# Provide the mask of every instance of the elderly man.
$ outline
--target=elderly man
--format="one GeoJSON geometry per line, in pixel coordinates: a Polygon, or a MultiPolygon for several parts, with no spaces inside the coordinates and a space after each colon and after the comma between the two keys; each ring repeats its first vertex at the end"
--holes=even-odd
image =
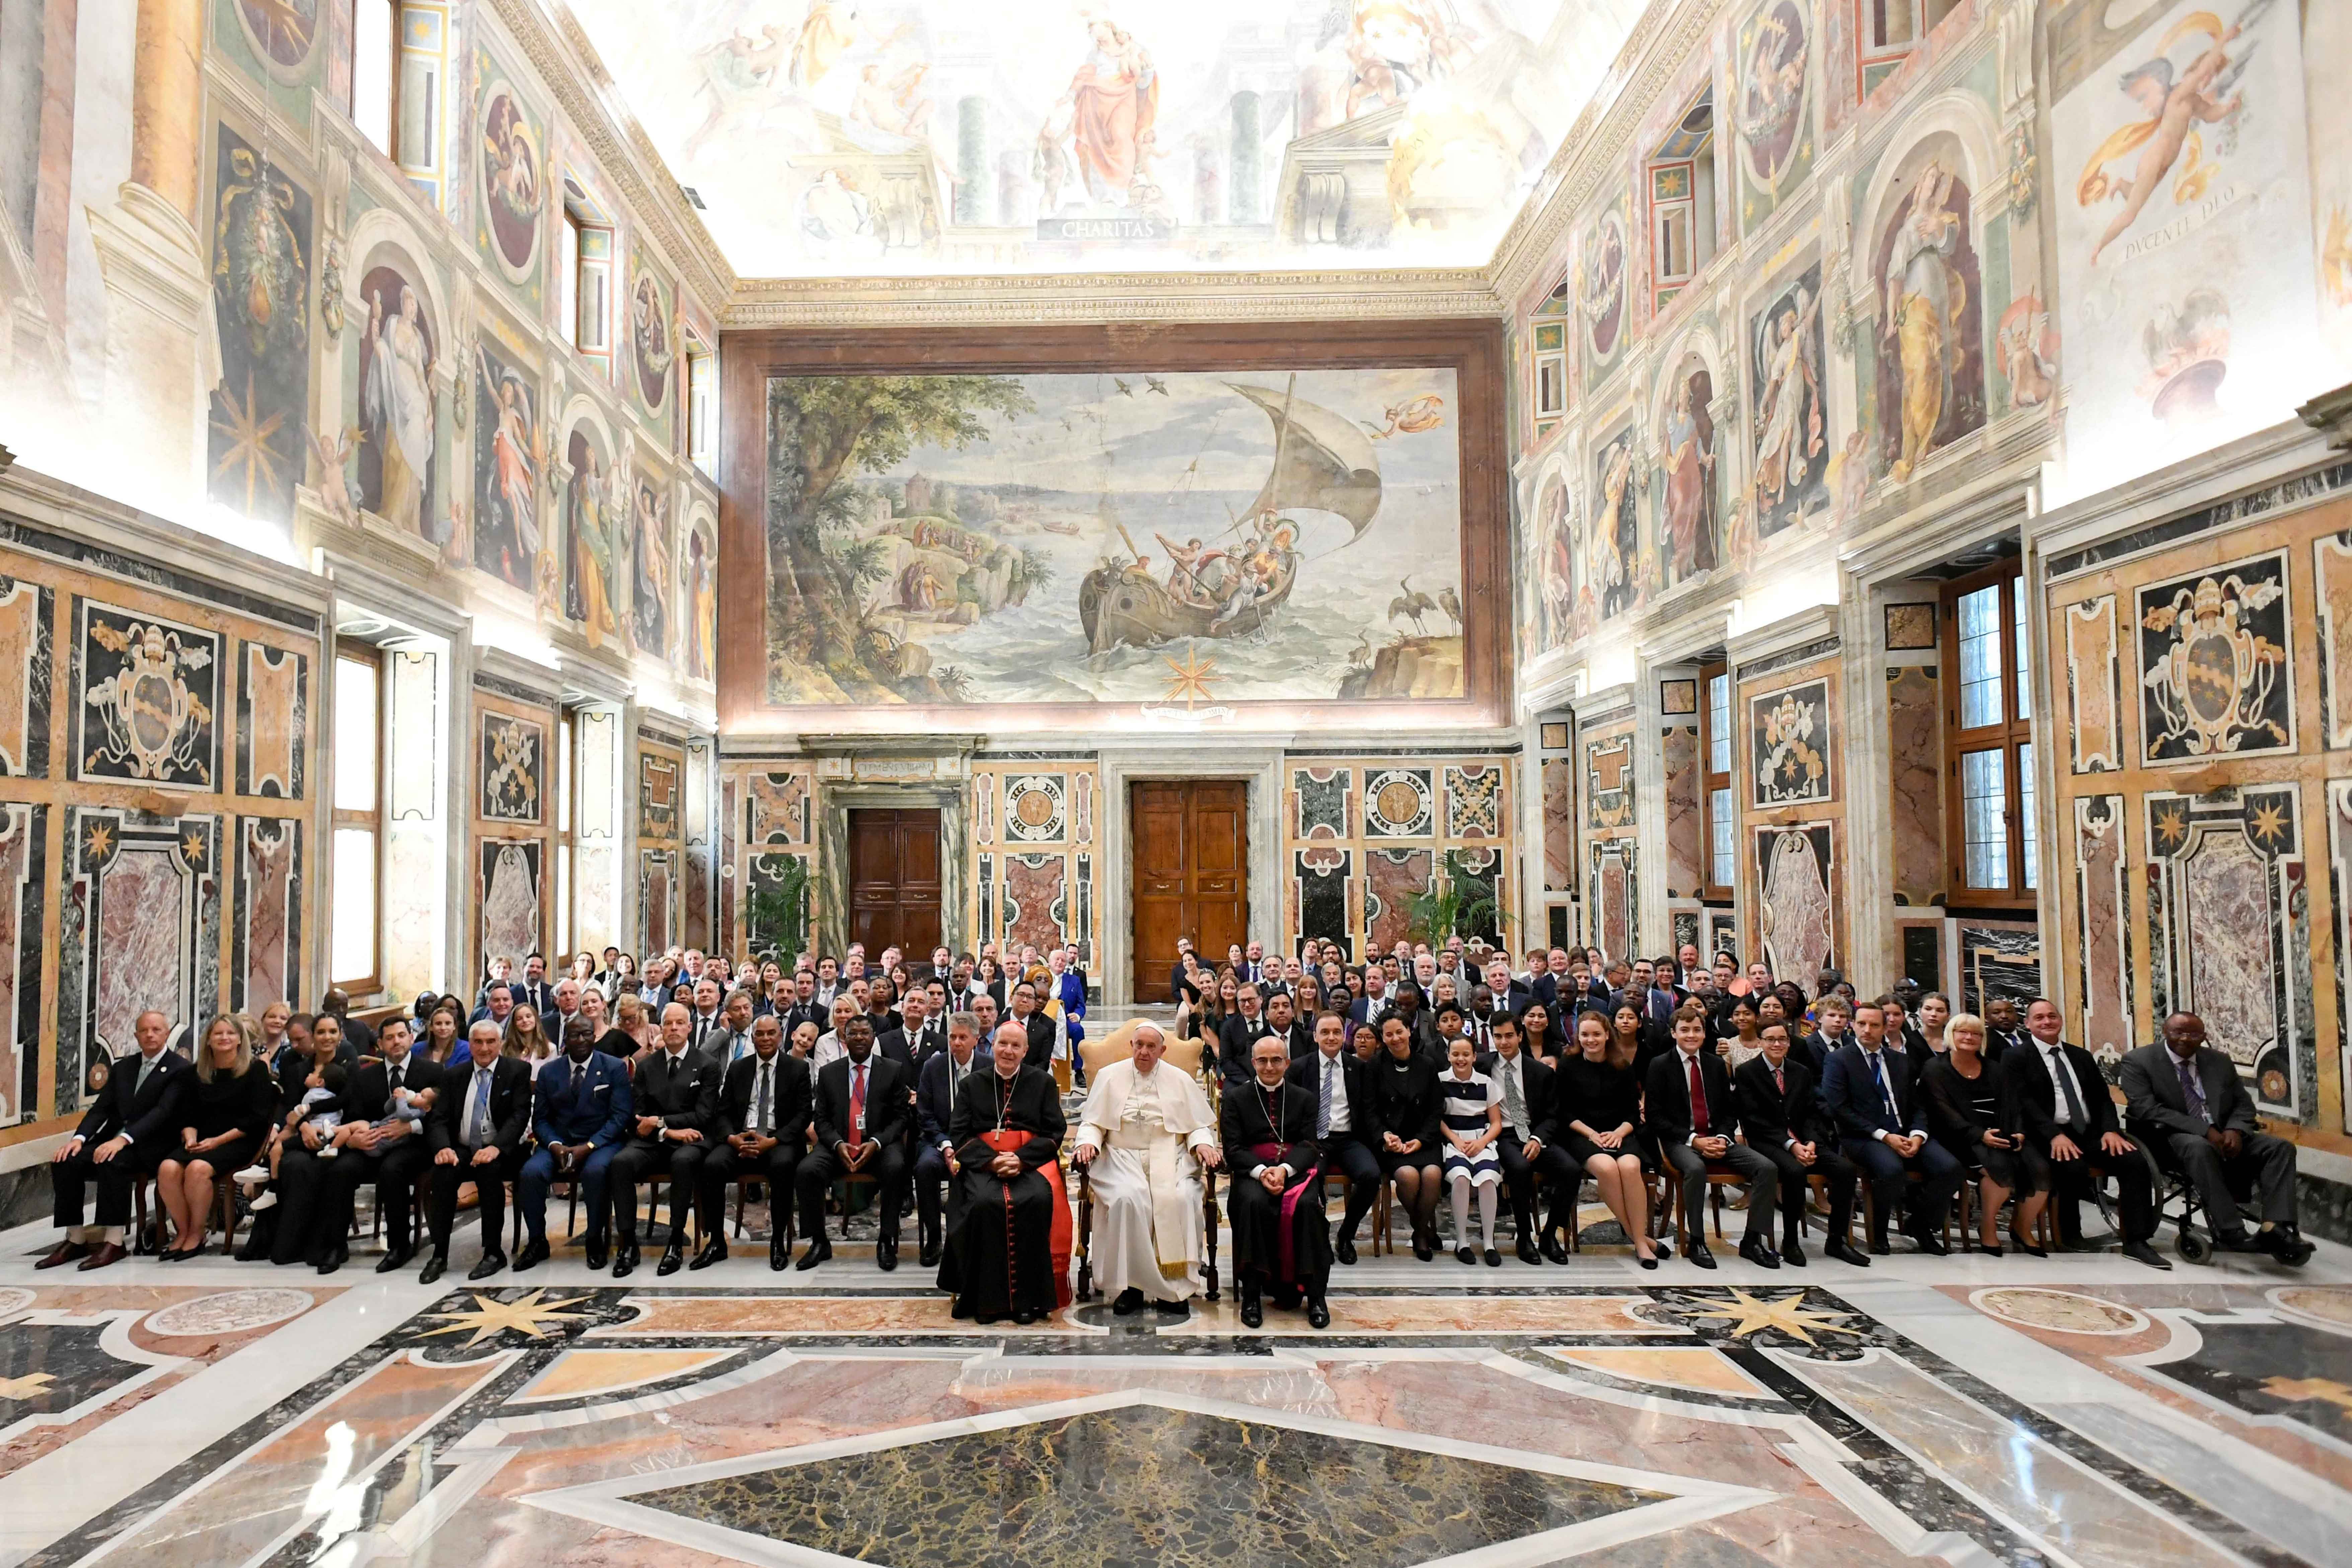
{"type": "Polygon", "coordinates": [[[1263,1291],[1272,1291],[1277,1306],[1288,1310],[1304,1295],[1310,1327],[1328,1327],[1329,1317],[1324,1296],[1333,1257],[1321,1190],[1322,1155],[1315,1135],[1318,1107],[1315,1092],[1286,1076],[1290,1061],[1281,1041],[1263,1037],[1251,1047],[1252,1079],[1224,1094],[1222,1108],[1222,1137],[1234,1160],[1229,1207],[1243,1323],[1253,1330],[1263,1326],[1263,1291]]]}
{"type": "Polygon", "coordinates": [[[949,1134],[960,1171],[961,1211],[950,1233],[937,1283],[954,1297],[953,1316],[987,1324],[1010,1312],[1016,1323],[1026,1326],[1067,1302],[1069,1208],[1062,1189],[1057,1155],[1066,1124],[1052,1077],[1027,1063],[1028,1034],[1020,1024],[1001,1025],[992,1043],[991,1070],[968,1074],[956,1101],[949,1134]]]}
{"type": "Polygon", "coordinates": [[[1187,1300],[1201,1292],[1203,1199],[1198,1169],[1216,1169],[1220,1156],[1210,1105],[1200,1083],[1180,1071],[1161,1067],[1167,1040],[1157,1025],[1143,1020],[1135,1026],[1130,1060],[1110,1063],[1098,1072],[1081,1114],[1073,1164],[1090,1168],[1095,1212],[1092,1255],[1104,1288],[1117,1291],[1112,1310],[1121,1316],[1140,1311],[1148,1298],[1163,1313],[1185,1315],[1187,1300]]]}
{"type": "Polygon", "coordinates": [[[116,1060],[82,1121],[51,1158],[56,1223],[65,1228],[65,1239],[36,1266],[47,1270],[78,1259],[81,1271],[109,1266],[126,1255],[122,1241],[131,1219],[132,1188],[137,1178],[152,1176],[162,1161],[177,1147],[194,1075],[186,1059],[165,1049],[172,1024],[163,1013],[148,1009],[132,1022],[137,1051],[116,1060]],[[83,1220],[83,1188],[97,1185],[96,1226],[83,1220]]]}
{"type": "MultiPolygon", "coordinates": [[[[2199,1015],[2175,1012],[2163,1021],[2163,1042],[2142,1047],[2124,1055],[2120,1073],[2131,1135],[2163,1151],[2195,1183],[2217,1246],[2225,1251],[2266,1251],[2292,1268],[2307,1262],[2315,1249],[2300,1236],[2296,1222],[2294,1145],[2263,1133],[2233,1061],[2208,1046],[2206,1026],[2199,1015]],[[2248,1235],[2245,1211],[2231,1189],[2239,1183],[2252,1188],[2260,1229],[2248,1235]]],[[[2037,1002],[2027,1017],[2031,1027],[2043,1003],[2037,1002]]]]}

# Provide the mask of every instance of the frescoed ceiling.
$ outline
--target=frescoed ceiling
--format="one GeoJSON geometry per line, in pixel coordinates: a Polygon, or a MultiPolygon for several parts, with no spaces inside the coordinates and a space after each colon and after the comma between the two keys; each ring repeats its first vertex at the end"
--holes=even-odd
{"type": "Polygon", "coordinates": [[[1483,265],[1618,55],[1645,0],[1190,0],[1182,6],[1070,0],[569,0],[571,11],[735,270],[741,277],[912,277],[1483,265]]]}

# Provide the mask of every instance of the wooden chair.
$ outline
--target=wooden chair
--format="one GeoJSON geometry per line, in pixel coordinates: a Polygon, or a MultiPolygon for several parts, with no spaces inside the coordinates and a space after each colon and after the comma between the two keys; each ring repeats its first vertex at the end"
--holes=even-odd
{"type": "MultiPolygon", "coordinates": [[[[1077,1168],[1077,1278],[1073,1291],[1076,1301],[1095,1300],[1091,1264],[1091,1228],[1092,1208],[1090,1167],[1077,1168]]],[[[1201,1171],[1203,1194],[1204,1256],[1202,1268],[1205,1298],[1213,1302],[1220,1299],[1221,1281],[1217,1260],[1217,1239],[1221,1218],[1217,1199],[1217,1172],[1201,1171]]],[[[1108,1065],[1132,1058],[1134,1037],[1142,1019],[1129,1019],[1108,1034],[1081,1040],[1078,1048],[1090,1077],[1108,1065]]],[[[1178,1039],[1155,1023],[1168,1043],[1161,1061],[1195,1078],[1200,1076],[1205,1051],[1200,1038],[1178,1039]]],[[[1213,1074],[1206,1085],[1213,1118],[1219,1108],[1220,1084],[1213,1074]]]]}

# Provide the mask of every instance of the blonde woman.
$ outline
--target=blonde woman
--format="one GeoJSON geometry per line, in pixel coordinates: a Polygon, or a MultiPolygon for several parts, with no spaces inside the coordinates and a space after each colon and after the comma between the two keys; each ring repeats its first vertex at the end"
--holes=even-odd
{"type": "Polygon", "coordinates": [[[195,1061],[195,1082],[180,1132],[181,1149],[161,1162],[156,1179],[159,1195],[172,1219],[174,1241],[158,1256],[164,1262],[190,1258],[202,1250],[211,1213],[216,1173],[235,1169],[257,1155],[275,1118],[278,1092],[266,1063],[257,1055],[261,1029],[248,1015],[217,1015],[205,1027],[195,1061]]]}
{"type": "Polygon", "coordinates": [[[524,1061],[535,1078],[541,1066],[556,1054],[555,1047],[541,1025],[538,1009],[530,1003],[518,1001],[509,1013],[502,1043],[503,1053],[524,1061]]]}

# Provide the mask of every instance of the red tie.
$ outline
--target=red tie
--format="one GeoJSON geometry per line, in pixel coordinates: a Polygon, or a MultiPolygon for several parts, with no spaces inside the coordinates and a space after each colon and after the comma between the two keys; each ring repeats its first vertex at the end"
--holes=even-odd
{"type": "Polygon", "coordinates": [[[1775,1067],[1773,1071],[1776,1088],[1776,1092],[1785,1097],[1785,1082],[1782,1070],[1779,1067],[1775,1067]]]}
{"type": "Polygon", "coordinates": [[[1697,1057],[1693,1055],[1686,1059],[1693,1127],[1695,1135],[1707,1134],[1710,1125],[1707,1105],[1697,1057]]]}
{"type": "Polygon", "coordinates": [[[854,1068],[850,1104],[851,1143],[862,1145],[866,1107],[866,1066],[857,1063],[854,1068]]]}

